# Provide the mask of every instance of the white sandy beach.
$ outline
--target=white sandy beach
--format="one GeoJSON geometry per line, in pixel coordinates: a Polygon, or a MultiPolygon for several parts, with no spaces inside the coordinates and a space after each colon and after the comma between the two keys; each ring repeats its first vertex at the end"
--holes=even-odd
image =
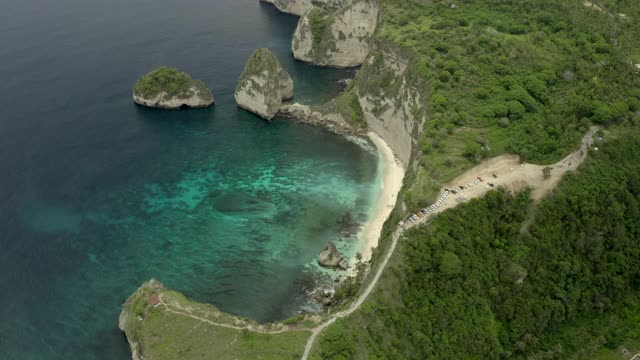
{"type": "Polygon", "coordinates": [[[386,142],[379,137],[375,132],[369,132],[368,135],[372,142],[376,145],[380,163],[382,167],[382,180],[381,189],[376,200],[376,204],[371,218],[364,227],[359,236],[360,245],[358,250],[362,255],[364,262],[368,261],[371,257],[373,248],[377,247],[379,238],[384,224],[388,218],[395,205],[398,194],[402,186],[404,175],[404,170],[395,157],[391,149],[386,142]]]}

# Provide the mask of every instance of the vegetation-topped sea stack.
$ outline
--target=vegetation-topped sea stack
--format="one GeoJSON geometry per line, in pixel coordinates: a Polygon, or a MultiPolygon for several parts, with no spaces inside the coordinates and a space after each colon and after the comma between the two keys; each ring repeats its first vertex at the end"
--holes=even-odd
{"type": "Polygon", "coordinates": [[[284,323],[272,323],[262,324],[221,312],[213,306],[192,301],[180,293],[167,289],[157,280],[153,279],[145,283],[132,294],[123,305],[119,320],[119,327],[125,334],[129,343],[133,360],[152,360],[237,359],[299,359],[303,354],[306,341],[311,333],[304,330],[304,316],[299,316],[289,319],[284,323]]]}
{"type": "Polygon", "coordinates": [[[214,98],[211,92],[202,81],[192,79],[189,75],[176,69],[168,67],[161,67],[141,77],[136,83],[133,89],[133,98],[134,102],[140,105],[151,107],[167,109],[199,108],[211,106],[214,102],[214,98]]]}
{"type": "Polygon", "coordinates": [[[272,52],[264,47],[255,51],[250,58],[241,76],[234,95],[238,106],[257,114],[270,121],[278,112],[282,106],[283,101],[293,98],[293,81],[287,71],[283,68],[278,60],[272,52]]]}

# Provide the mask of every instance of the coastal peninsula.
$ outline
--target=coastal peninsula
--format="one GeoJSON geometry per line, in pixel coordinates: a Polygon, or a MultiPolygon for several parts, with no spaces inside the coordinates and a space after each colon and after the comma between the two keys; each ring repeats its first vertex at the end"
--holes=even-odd
{"type": "Polygon", "coordinates": [[[151,279],[134,292],[123,305],[119,320],[119,327],[126,335],[130,345],[133,360],[156,359],[179,359],[184,360],[210,358],[215,354],[215,358],[228,360],[237,359],[297,359],[302,355],[305,343],[311,333],[303,323],[298,324],[299,318],[292,319],[286,323],[258,324],[250,320],[223,313],[211,305],[194,302],[178,292],[167,289],[155,279],[151,279]]]}
{"type": "Polygon", "coordinates": [[[133,101],[137,104],[148,107],[166,109],[179,109],[202,108],[211,106],[214,102],[214,98],[211,92],[202,81],[192,79],[190,75],[170,67],[162,67],[142,76],[136,83],[133,88],[133,101]]]}

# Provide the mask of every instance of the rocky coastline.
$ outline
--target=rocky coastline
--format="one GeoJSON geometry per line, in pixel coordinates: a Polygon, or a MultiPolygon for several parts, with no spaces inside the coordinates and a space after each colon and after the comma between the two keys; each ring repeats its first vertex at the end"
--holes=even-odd
{"type": "Polygon", "coordinates": [[[315,65],[344,68],[360,66],[366,58],[369,52],[371,38],[377,26],[379,4],[377,0],[360,0],[348,2],[339,8],[313,7],[302,15],[293,36],[291,49],[295,58],[315,65]]]}
{"type": "Polygon", "coordinates": [[[349,136],[358,136],[363,137],[366,135],[366,131],[355,128],[349,124],[337,113],[324,113],[321,111],[310,106],[297,103],[293,103],[291,104],[285,104],[280,110],[278,115],[282,117],[291,119],[301,123],[319,127],[324,129],[329,132],[340,135],[349,136]]]}
{"type": "Polygon", "coordinates": [[[199,92],[196,88],[190,88],[189,91],[190,95],[183,97],[179,97],[175,96],[169,97],[166,92],[162,92],[153,97],[146,97],[141,95],[133,94],[133,100],[136,104],[147,107],[171,110],[184,109],[193,109],[210,107],[214,102],[213,97],[207,100],[200,97],[199,92]]]}

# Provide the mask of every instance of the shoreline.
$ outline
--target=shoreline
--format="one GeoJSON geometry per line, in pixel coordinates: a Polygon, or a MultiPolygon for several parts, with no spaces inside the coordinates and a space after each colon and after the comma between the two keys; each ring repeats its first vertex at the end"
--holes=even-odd
{"type": "MultiPolygon", "coordinates": [[[[371,259],[372,253],[372,249],[377,247],[383,226],[389,217],[395,206],[399,192],[402,186],[405,173],[388,144],[377,134],[373,130],[367,133],[369,139],[375,144],[378,155],[379,166],[382,166],[381,177],[381,188],[376,200],[372,216],[367,222],[358,236],[358,251],[362,256],[362,261],[365,263],[371,259]]],[[[354,272],[354,267],[350,265],[349,272],[354,272]]],[[[352,265],[355,259],[351,259],[352,265]]]]}

